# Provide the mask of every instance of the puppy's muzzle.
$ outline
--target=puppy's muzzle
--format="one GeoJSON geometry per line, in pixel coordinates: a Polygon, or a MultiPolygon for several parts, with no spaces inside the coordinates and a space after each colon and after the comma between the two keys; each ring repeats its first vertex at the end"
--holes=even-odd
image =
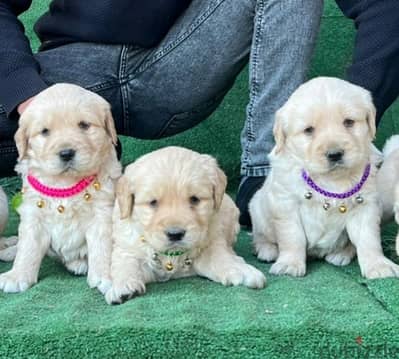
{"type": "Polygon", "coordinates": [[[69,148],[61,150],[58,154],[61,160],[61,161],[66,163],[72,161],[75,156],[76,152],[75,150],[71,148],[69,148]]]}
{"type": "Polygon", "coordinates": [[[345,153],[345,151],[341,149],[333,149],[335,150],[330,150],[325,153],[326,158],[328,159],[329,163],[333,165],[338,164],[343,162],[343,158],[345,153]]]}
{"type": "Polygon", "coordinates": [[[164,233],[165,233],[168,239],[173,242],[181,241],[183,239],[186,232],[187,231],[182,228],[178,227],[170,227],[166,229],[164,233]]]}

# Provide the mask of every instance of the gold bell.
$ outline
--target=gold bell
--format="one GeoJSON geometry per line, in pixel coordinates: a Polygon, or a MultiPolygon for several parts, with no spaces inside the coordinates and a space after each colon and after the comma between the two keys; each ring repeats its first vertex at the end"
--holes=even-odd
{"type": "Polygon", "coordinates": [[[64,214],[65,209],[66,208],[62,205],[60,205],[57,207],[57,211],[62,214],[63,212],[64,214]]]}
{"type": "Polygon", "coordinates": [[[347,207],[344,205],[340,205],[339,207],[339,211],[342,215],[343,214],[347,212],[347,207]]]}
{"type": "Polygon", "coordinates": [[[141,242],[145,242],[145,238],[144,235],[141,235],[139,238],[139,239],[141,242]]]}
{"type": "Polygon", "coordinates": [[[36,203],[38,208],[44,208],[45,204],[45,201],[41,199],[36,202],[38,203],[36,203]]]}
{"type": "Polygon", "coordinates": [[[92,197],[90,193],[86,192],[84,195],[84,199],[87,201],[90,201],[91,197],[92,197]]]}
{"type": "Polygon", "coordinates": [[[174,268],[173,264],[171,262],[167,262],[165,265],[165,269],[168,271],[172,271],[174,268]]]}
{"type": "Polygon", "coordinates": [[[94,189],[97,191],[99,191],[101,188],[101,184],[96,180],[93,184],[94,189]]]}

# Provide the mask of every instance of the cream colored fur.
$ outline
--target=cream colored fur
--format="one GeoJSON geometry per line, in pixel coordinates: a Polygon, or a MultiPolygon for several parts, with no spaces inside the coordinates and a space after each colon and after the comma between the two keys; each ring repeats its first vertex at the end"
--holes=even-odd
{"type": "Polygon", "coordinates": [[[2,188],[0,187],[0,261],[11,261],[15,258],[16,250],[17,236],[6,238],[1,237],[1,233],[2,234],[6,226],[8,218],[8,203],[6,195],[2,188]]]}
{"type": "MultiPolygon", "coordinates": [[[[377,186],[383,208],[383,219],[386,221],[393,219],[399,224],[399,135],[394,135],[387,140],[383,150],[384,161],[377,175],[377,186]]],[[[399,255],[399,232],[396,238],[396,251],[399,255]]]]}
{"type": "Polygon", "coordinates": [[[264,185],[255,195],[249,206],[252,219],[255,249],[259,260],[275,261],[270,270],[272,274],[299,276],[305,275],[307,256],[322,258],[335,265],[347,265],[357,253],[361,274],[367,278],[381,278],[399,275],[399,267],[383,255],[380,238],[380,221],[381,213],[376,188],[376,164],[379,160],[379,154],[372,144],[375,133],[375,110],[369,93],[365,90],[342,80],[322,77],[311,80],[298,88],[282,108],[276,113],[275,130],[276,145],[270,155],[271,171],[264,185]],[[304,195],[310,189],[301,177],[301,170],[305,169],[319,186],[332,192],[346,192],[359,182],[367,163],[372,163],[371,175],[361,190],[364,203],[358,204],[354,196],[345,200],[327,199],[331,206],[327,211],[323,208],[325,198],[314,191],[312,199],[305,199],[304,195]],[[342,161],[333,165],[327,158],[327,154],[338,150],[345,151],[342,161]],[[339,212],[338,207],[344,203],[348,209],[345,215],[339,212]]]}
{"type": "Polygon", "coordinates": [[[207,155],[201,155],[190,150],[177,147],[169,147],[145,155],[127,167],[117,186],[117,201],[113,216],[114,225],[113,232],[114,242],[111,271],[113,285],[106,295],[106,302],[116,304],[145,292],[146,283],[162,281],[188,276],[198,275],[226,285],[243,285],[253,288],[262,288],[265,284],[265,277],[259,270],[245,263],[244,259],[236,255],[233,248],[239,228],[238,221],[238,210],[229,196],[225,194],[226,178],[214,159],[207,155]],[[171,241],[166,234],[168,230],[177,228],[185,231],[183,238],[177,241],[171,241]],[[170,257],[161,253],[172,250],[186,250],[184,255],[170,257]],[[174,268],[169,271],[164,267],[170,261],[174,268]]]}
{"type": "Polygon", "coordinates": [[[112,225],[111,220],[114,201],[114,183],[121,173],[121,167],[117,159],[114,147],[117,139],[109,104],[99,96],[78,86],[67,84],[57,84],[39,94],[28,107],[20,118],[19,128],[15,137],[19,153],[19,162],[16,168],[22,178],[24,190],[23,201],[18,210],[21,218],[17,254],[12,269],[0,276],[0,288],[6,292],[22,292],[37,282],[40,265],[45,254],[51,254],[59,258],[69,271],[77,275],[87,275],[89,287],[96,287],[104,294],[110,285],[110,259],[112,248],[112,225]],[[97,191],[91,186],[87,190],[91,195],[90,202],[83,199],[84,192],[72,197],[61,199],[45,197],[34,190],[27,182],[28,173],[32,174],[45,185],[59,188],[72,186],[84,177],[96,174],[102,188],[97,191]],[[77,153],[71,162],[65,163],[60,158],[60,151],[73,148],[77,153]],[[43,208],[38,208],[37,203],[41,198],[46,202],[43,208]],[[56,208],[60,205],[65,207],[64,213],[59,213],[56,208]]]}

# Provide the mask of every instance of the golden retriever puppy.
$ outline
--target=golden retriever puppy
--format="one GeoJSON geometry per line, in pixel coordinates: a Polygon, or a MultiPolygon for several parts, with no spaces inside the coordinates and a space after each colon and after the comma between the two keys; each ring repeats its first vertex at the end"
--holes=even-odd
{"type": "MultiPolygon", "coordinates": [[[[377,188],[383,208],[383,220],[388,221],[395,217],[395,222],[399,224],[399,135],[394,135],[388,139],[384,147],[383,152],[384,161],[380,169],[377,174],[377,188]]],[[[396,238],[396,251],[399,256],[399,232],[396,238]]]]}
{"type": "Polygon", "coordinates": [[[111,269],[112,287],[106,294],[106,301],[110,304],[118,304],[134,296],[145,292],[145,285],[150,282],[165,281],[170,279],[196,275],[202,276],[226,285],[243,285],[253,288],[262,288],[265,284],[265,277],[259,270],[245,263],[244,259],[236,255],[233,248],[239,228],[238,221],[238,210],[229,196],[225,194],[226,177],[213,158],[180,147],[168,147],[145,155],[127,167],[117,186],[117,203],[114,210],[113,219],[114,223],[113,232],[114,243],[111,269]]]}
{"type": "Polygon", "coordinates": [[[18,209],[20,215],[19,238],[16,257],[12,269],[0,276],[0,288],[6,292],[22,292],[37,282],[41,261],[46,253],[57,256],[71,273],[78,275],[87,275],[88,284],[104,293],[110,287],[110,258],[112,250],[112,213],[115,196],[114,183],[121,173],[121,169],[114,146],[117,139],[109,104],[101,97],[78,86],[67,84],[56,84],[39,94],[20,117],[19,128],[15,136],[19,157],[16,169],[23,181],[23,200],[18,209]]]}
{"type": "Polygon", "coordinates": [[[17,237],[3,238],[1,236],[6,226],[8,218],[8,204],[7,197],[5,193],[0,186],[0,261],[11,261],[15,258],[17,237]]]}
{"type": "Polygon", "coordinates": [[[380,238],[380,221],[381,215],[376,186],[376,165],[380,156],[372,143],[375,133],[375,109],[368,91],[340,79],[321,77],[312,80],[299,87],[276,114],[274,130],[276,144],[270,155],[271,171],[264,185],[255,195],[250,204],[255,248],[258,258],[265,261],[275,261],[270,270],[275,275],[305,276],[307,255],[324,259],[329,263],[339,266],[348,264],[357,253],[362,275],[367,278],[399,277],[399,267],[384,256],[380,238]]]}

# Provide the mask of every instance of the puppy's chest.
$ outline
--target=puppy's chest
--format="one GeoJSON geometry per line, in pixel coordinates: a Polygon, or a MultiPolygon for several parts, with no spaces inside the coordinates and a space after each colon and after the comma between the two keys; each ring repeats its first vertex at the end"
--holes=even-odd
{"type": "Polygon", "coordinates": [[[65,204],[63,213],[59,213],[58,210],[54,211],[54,207],[58,207],[57,202],[54,202],[52,207],[47,210],[46,228],[51,238],[51,247],[57,254],[61,255],[70,248],[77,247],[75,248],[81,247],[86,245],[86,234],[90,227],[93,226],[93,203],[83,203],[78,201],[65,204]]]}
{"type": "Polygon", "coordinates": [[[38,221],[45,232],[50,238],[50,248],[52,252],[62,257],[68,256],[69,252],[86,246],[86,232],[93,226],[94,208],[95,203],[83,201],[79,198],[73,198],[65,200],[52,199],[33,196],[27,196],[23,203],[21,210],[21,216],[28,217],[33,214],[33,218],[38,221]]]}
{"type": "MultiPolygon", "coordinates": [[[[303,183],[296,188],[296,194],[299,205],[300,216],[302,225],[305,232],[309,249],[324,254],[333,250],[346,244],[347,238],[345,231],[348,220],[365,209],[369,205],[375,203],[375,195],[373,178],[371,178],[360,191],[345,198],[337,198],[332,195],[326,196],[316,191],[303,183]]],[[[347,193],[340,188],[331,187],[335,193],[347,193]]],[[[348,188],[352,185],[348,184],[348,188]]],[[[330,184],[327,188],[332,186],[330,184]]]]}
{"type": "Polygon", "coordinates": [[[347,214],[342,213],[341,214],[337,208],[331,208],[326,210],[318,203],[305,203],[300,206],[300,216],[307,240],[309,250],[310,249],[317,248],[326,250],[327,252],[336,248],[339,244],[340,237],[346,226],[347,214]]]}
{"type": "Polygon", "coordinates": [[[193,267],[193,260],[189,254],[185,254],[176,256],[169,256],[161,255],[156,253],[152,253],[150,257],[151,258],[145,265],[153,274],[155,281],[159,281],[161,282],[179,278],[191,276],[195,274],[193,267]]]}

